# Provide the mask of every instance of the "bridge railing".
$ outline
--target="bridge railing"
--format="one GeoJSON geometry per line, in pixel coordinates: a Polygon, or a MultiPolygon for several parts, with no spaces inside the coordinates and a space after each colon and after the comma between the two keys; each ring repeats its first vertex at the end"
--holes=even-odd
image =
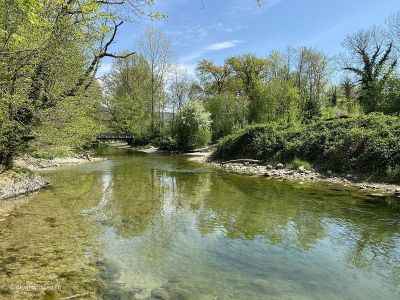
{"type": "Polygon", "coordinates": [[[127,140],[132,139],[134,138],[133,134],[127,133],[100,133],[96,138],[101,140],[104,139],[122,139],[127,140]]]}

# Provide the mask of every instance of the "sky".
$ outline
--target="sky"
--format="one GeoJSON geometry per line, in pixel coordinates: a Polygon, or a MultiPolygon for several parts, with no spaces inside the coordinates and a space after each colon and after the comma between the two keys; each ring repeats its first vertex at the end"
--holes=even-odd
{"type": "MultiPolygon", "coordinates": [[[[143,18],[134,23],[125,23],[112,47],[115,52],[126,50],[135,51],[137,47],[137,41],[144,28],[148,25],[162,29],[171,42],[176,61],[193,75],[196,64],[203,59],[208,59],[217,64],[222,64],[225,58],[236,55],[252,53],[265,58],[272,49],[283,49],[287,47],[310,46],[318,49],[329,55],[334,55],[342,51],[341,44],[348,34],[375,25],[384,25],[386,19],[395,12],[400,10],[400,0],[262,0],[262,7],[258,6],[256,0],[204,0],[204,7],[201,0],[157,0],[152,10],[168,14],[168,19],[151,21],[143,18]]],[[[111,60],[105,60],[102,65],[99,74],[105,74],[111,67],[111,60]]]]}

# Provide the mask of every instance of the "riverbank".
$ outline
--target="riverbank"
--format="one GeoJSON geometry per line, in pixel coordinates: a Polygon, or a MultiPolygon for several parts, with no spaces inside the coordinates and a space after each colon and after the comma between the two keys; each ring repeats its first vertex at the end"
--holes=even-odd
{"type": "Polygon", "coordinates": [[[207,161],[208,164],[214,167],[228,172],[242,175],[261,176],[268,178],[275,178],[281,180],[295,181],[300,183],[313,182],[322,182],[328,184],[335,184],[347,187],[354,187],[364,191],[373,196],[379,197],[392,196],[396,196],[400,197],[400,186],[398,185],[383,183],[370,182],[363,180],[352,174],[336,174],[331,172],[325,173],[318,172],[313,169],[308,170],[303,167],[300,167],[296,169],[285,168],[283,164],[272,165],[268,164],[264,165],[259,163],[244,160],[241,162],[225,162],[207,161]]]}
{"type": "Polygon", "coordinates": [[[93,158],[89,156],[72,156],[60,158],[48,159],[35,158],[30,156],[26,156],[19,158],[15,162],[15,166],[22,168],[26,168],[33,171],[37,171],[52,170],[59,167],[67,165],[81,164],[95,162],[105,160],[102,158],[93,158]]]}
{"type": "Polygon", "coordinates": [[[329,171],[325,173],[316,171],[315,169],[307,169],[301,166],[295,169],[288,168],[285,164],[280,163],[274,164],[267,163],[261,160],[254,160],[248,159],[227,161],[219,160],[213,160],[212,155],[215,145],[200,149],[196,149],[191,152],[185,153],[179,153],[162,150],[156,147],[150,146],[136,147],[132,147],[124,145],[119,145],[117,147],[150,154],[153,153],[165,153],[184,156],[187,160],[205,164],[224,171],[241,175],[256,176],[261,176],[267,178],[274,178],[280,180],[287,180],[301,183],[314,182],[320,182],[330,184],[341,185],[345,187],[354,187],[376,197],[396,196],[400,197],[400,185],[385,183],[380,183],[366,180],[350,173],[346,174],[333,173],[329,171]]]}
{"type": "Polygon", "coordinates": [[[283,164],[269,164],[262,161],[243,159],[245,160],[221,161],[213,161],[211,157],[212,151],[205,151],[201,150],[183,154],[188,160],[201,163],[205,163],[213,167],[224,171],[241,175],[256,176],[262,176],[268,178],[273,178],[283,180],[295,181],[300,183],[313,182],[322,182],[328,184],[335,184],[347,187],[354,187],[377,197],[394,196],[400,197],[400,185],[385,183],[370,182],[351,174],[336,174],[332,172],[322,173],[312,169],[307,169],[301,166],[295,169],[288,168],[283,164]]]}
{"type": "Polygon", "coordinates": [[[280,163],[273,165],[260,160],[240,159],[230,161],[212,160],[212,151],[216,146],[199,149],[186,153],[176,153],[170,152],[153,147],[132,147],[126,146],[122,148],[145,153],[164,153],[175,154],[183,156],[190,161],[206,164],[213,167],[227,172],[241,175],[256,176],[262,176],[266,178],[273,178],[283,180],[295,181],[300,183],[313,182],[320,182],[328,184],[335,184],[347,187],[354,187],[368,193],[373,196],[379,197],[392,196],[400,196],[400,185],[385,183],[371,182],[358,177],[352,174],[338,174],[331,172],[324,173],[311,169],[309,170],[301,166],[296,169],[291,169],[280,163]]]}
{"type": "Polygon", "coordinates": [[[22,171],[8,170],[0,174],[0,200],[5,200],[37,191],[47,186],[49,183],[46,179],[34,173],[30,172],[22,171]]]}
{"type": "Polygon", "coordinates": [[[37,173],[40,171],[52,170],[59,167],[69,165],[88,163],[105,160],[102,158],[80,157],[74,157],[56,158],[51,160],[35,158],[30,156],[26,156],[16,159],[15,164],[15,169],[5,171],[0,174],[0,200],[7,200],[32,193],[46,187],[51,183],[37,173]]]}

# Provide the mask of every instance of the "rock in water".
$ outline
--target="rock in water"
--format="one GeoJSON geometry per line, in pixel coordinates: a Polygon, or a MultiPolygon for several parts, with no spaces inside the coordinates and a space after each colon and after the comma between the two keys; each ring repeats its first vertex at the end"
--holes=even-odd
{"type": "Polygon", "coordinates": [[[168,300],[169,298],[168,294],[167,293],[164,289],[158,288],[156,288],[151,291],[151,300],[168,300]]]}
{"type": "Polygon", "coordinates": [[[276,166],[277,169],[283,169],[284,167],[285,166],[281,163],[278,163],[276,166]]]}

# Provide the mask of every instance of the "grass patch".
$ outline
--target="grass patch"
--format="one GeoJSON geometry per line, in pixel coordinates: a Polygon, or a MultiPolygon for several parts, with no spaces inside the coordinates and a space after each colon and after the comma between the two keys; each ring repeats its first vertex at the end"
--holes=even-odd
{"type": "Polygon", "coordinates": [[[59,149],[55,150],[47,151],[38,151],[34,152],[32,156],[39,159],[43,159],[52,160],[56,158],[62,158],[67,156],[68,154],[69,153],[65,150],[59,149]]]}
{"type": "Polygon", "coordinates": [[[295,158],[288,163],[288,168],[293,169],[298,169],[299,167],[303,167],[308,170],[312,168],[311,164],[309,162],[296,158],[295,158]]]}

